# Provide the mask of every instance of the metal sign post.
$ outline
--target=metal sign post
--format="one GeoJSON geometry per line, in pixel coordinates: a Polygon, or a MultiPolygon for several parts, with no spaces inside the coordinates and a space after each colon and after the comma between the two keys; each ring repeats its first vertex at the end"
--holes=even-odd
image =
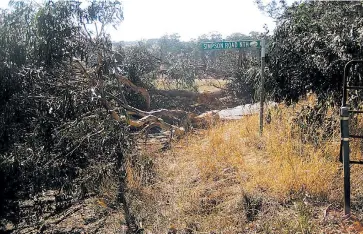
{"type": "MultiPolygon", "coordinates": [[[[260,94],[260,115],[259,117],[260,121],[260,125],[259,129],[260,135],[261,137],[263,130],[263,119],[264,111],[265,91],[264,86],[265,80],[264,76],[265,58],[265,39],[261,39],[263,40],[252,40],[234,41],[210,42],[206,42],[201,44],[203,50],[211,50],[230,49],[253,48],[253,47],[257,48],[261,48],[261,71],[260,94]]],[[[241,54],[240,53],[239,58],[241,58],[241,54]]],[[[238,61],[240,66],[240,61],[238,61]]]]}
{"type": "Polygon", "coordinates": [[[264,106],[265,92],[264,85],[265,81],[264,76],[265,58],[265,39],[262,39],[261,44],[261,72],[260,91],[260,130],[260,136],[262,136],[263,130],[263,122],[264,110],[264,106]]]}

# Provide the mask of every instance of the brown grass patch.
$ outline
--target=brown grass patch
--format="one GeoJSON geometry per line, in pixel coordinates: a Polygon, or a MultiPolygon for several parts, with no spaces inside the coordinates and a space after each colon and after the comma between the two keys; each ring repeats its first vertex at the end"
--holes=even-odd
{"type": "Polygon", "coordinates": [[[215,92],[220,90],[226,86],[227,82],[227,80],[221,79],[195,79],[193,87],[189,87],[183,83],[179,83],[174,80],[171,80],[166,78],[164,79],[160,78],[156,80],[155,79],[154,84],[157,89],[164,90],[171,90],[175,89],[188,90],[195,90],[201,93],[208,92],[215,92]]]}
{"type": "MultiPolygon", "coordinates": [[[[200,134],[187,136],[176,145],[173,150],[154,159],[157,166],[158,182],[148,187],[149,194],[147,204],[152,204],[154,214],[144,219],[148,229],[158,233],[166,231],[170,228],[187,231],[201,232],[232,233],[267,232],[271,233],[291,232],[312,233],[327,227],[322,221],[323,211],[329,203],[341,210],[342,192],[341,164],[338,160],[340,139],[339,126],[339,118],[335,107],[328,107],[321,122],[315,122],[316,112],[308,112],[316,105],[314,96],[292,107],[282,105],[270,111],[272,122],[265,126],[263,137],[258,135],[258,116],[247,116],[240,120],[226,123],[219,123],[200,134]]],[[[361,197],[362,191],[358,188],[363,170],[358,167],[352,167],[353,196],[357,198],[361,197]]],[[[356,145],[352,144],[352,151],[356,150],[356,145]]]]}

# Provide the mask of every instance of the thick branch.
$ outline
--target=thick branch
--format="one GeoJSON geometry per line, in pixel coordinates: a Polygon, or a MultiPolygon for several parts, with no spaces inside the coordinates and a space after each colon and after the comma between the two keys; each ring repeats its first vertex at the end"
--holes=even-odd
{"type": "Polygon", "coordinates": [[[131,89],[135,92],[140,93],[144,98],[146,102],[147,108],[148,110],[150,107],[150,97],[149,93],[145,88],[139,87],[134,84],[128,79],[124,77],[120,76],[117,77],[117,78],[119,82],[125,85],[131,89]]]}
{"type": "MultiPolygon", "coordinates": [[[[172,118],[179,120],[174,116],[187,116],[186,112],[180,111],[170,111],[165,109],[154,111],[149,112],[143,111],[128,105],[114,96],[113,97],[118,103],[121,107],[125,109],[131,114],[140,116],[142,118],[138,120],[130,120],[124,116],[120,116],[106,99],[103,92],[100,93],[100,101],[103,106],[110,114],[114,120],[119,121],[127,122],[131,126],[138,128],[147,126],[156,125],[165,130],[174,131],[176,135],[180,136],[184,134],[185,132],[184,128],[178,127],[171,124],[165,122],[160,116],[172,118]]],[[[150,97],[148,92],[146,89],[138,87],[126,78],[119,76],[118,79],[120,82],[127,85],[134,90],[142,94],[145,98],[149,107],[150,104],[150,97]]],[[[76,59],[76,66],[85,77],[94,82],[91,76],[80,62],[76,59]]],[[[99,67],[102,63],[102,57],[99,53],[99,67]]],[[[100,90],[102,90],[103,83],[99,82],[100,90]]]]}
{"type": "MultiPolygon", "coordinates": [[[[159,126],[161,129],[175,131],[176,136],[180,136],[184,134],[185,132],[184,128],[175,126],[167,123],[162,119],[150,114],[145,116],[142,118],[138,120],[129,120],[124,116],[120,117],[107,101],[106,99],[102,98],[101,97],[101,102],[104,107],[110,114],[114,120],[119,121],[127,122],[130,126],[137,128],[145,127],[146,126],[151,124],[159,126]]],[[[145,112],[142,111],[138,114],[141,116],[148,112],[145,112]]],[[[130,108],[137,112],[138,109],[128,106],[130,108]]]]}

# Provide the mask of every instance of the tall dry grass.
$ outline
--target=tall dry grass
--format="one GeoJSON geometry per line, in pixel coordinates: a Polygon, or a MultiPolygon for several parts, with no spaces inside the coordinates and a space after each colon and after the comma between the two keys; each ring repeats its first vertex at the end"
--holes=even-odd
{"type": "MultiPolygon", "coordinates": [[[[153,219],[148,228],[157,232],[169,227],[203,232],[244,233],[259,219],[264,219],[258,230],[269,232],[272,224],[274,230],[308,233],[316,231],[311,221],[314,217],[314,206],[305,204],[307,199],[318,205],[333,204],[338,207],[342,205],[342,177],[341,164],[338,160],[340,141],[338,108],[326,105],[320,107],[313,95],[293,106],[280,105],[269,110],[270,123],[265,125],[263,136],[259,137],[259,125],[258,116],[245,116],[242,120],[218,124],[198,134],[190,135],[175,145],[173,150],[154,160],[158,168],[159,182],[150,188],[149,202],[155,203],[153,210],[157,218],[153,219]],[[300,202],[290,207],[296,201],[300,202]]],[[[362,192],[359,188],[362,171],[359,167],[352,167],[353,196],[359,197],[362,192]]],[[[357,151],[361,144],[352,143],[352,152],[357,151]]]]}
{"type": "Polygon", "coordinates": [[[277,108],[270,110],[271,123],[265,125],[263,136],[259,137],[258,128],[258,116],[246,116],[241,120],[218,125],[210,129],[201,137],[185,142],[183,147],[175,153],[182,155],[188,155],[196,162],[202,180],[207,183],[223,177],[228,168],[236,172],[240,184],[243,184],[243,189],[252,192],[256,190],[261,190],[280,200],[290,199],[292,195],[303,192],[321,199],[329,199],[335,196],[330,192],[336,188],[340,165],[338,161],[340,139],[339,134],[339,119],[337,115],[337,110],[332,107],[327,108],[324,118],[332,122],[337,127],[332,130],[322,129],[326,126],[323,119],[321,125],[313,124],[309,126],[308,120],[298,117],[304,107],[315,105],[315,98],[305,100],[293,107],[281,105],[277,108]],[[301,125],[307,125],[308,131],[301,129],[301,125]],[[306,139],[306,134],[310,134],[312,139],[306,139]],[[322,133],[330,131],[327,136],[322,133]]]}

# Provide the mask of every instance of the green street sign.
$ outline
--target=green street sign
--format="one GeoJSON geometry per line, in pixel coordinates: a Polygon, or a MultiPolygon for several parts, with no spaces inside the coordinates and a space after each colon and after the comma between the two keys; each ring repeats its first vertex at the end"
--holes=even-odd
{"type": "Polygon", "coordinates": [[[238,41],[230,42],[225,41],[221,42],[208,42],[202,43],[202,49],[205,50],[210,50],[225,49],[244,48],[260,48],[261,46],[261,41],[259,40],[246,40],[242,41],[238,41]]]}

